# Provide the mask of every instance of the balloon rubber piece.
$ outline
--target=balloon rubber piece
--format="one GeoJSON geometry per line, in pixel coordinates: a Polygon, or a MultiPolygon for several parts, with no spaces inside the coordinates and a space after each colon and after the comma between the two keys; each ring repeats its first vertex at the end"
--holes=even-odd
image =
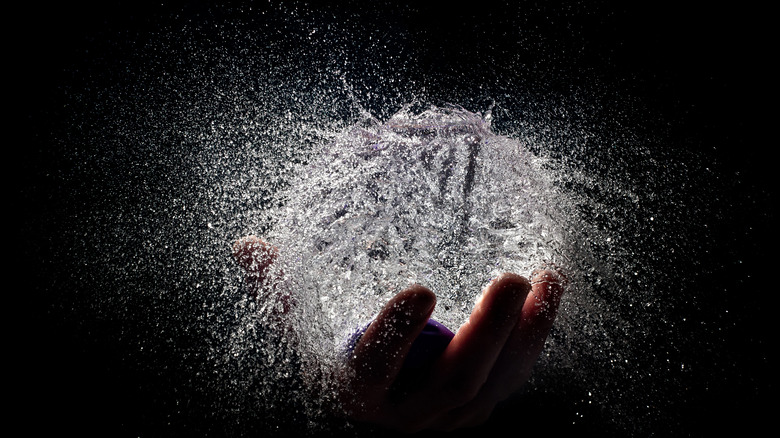
{"type": "MultiPolygon", "coordinates": [[[[431,363],[442,354],[455,334],[442,324],[430,318],[426,325],[413,343],[405,360],[403,367],[405,369],[413,369],[425,367],[431,363]]],[[[346,353],[352,352],[370,324],[352,334],[347,344],[346,353]]]]}

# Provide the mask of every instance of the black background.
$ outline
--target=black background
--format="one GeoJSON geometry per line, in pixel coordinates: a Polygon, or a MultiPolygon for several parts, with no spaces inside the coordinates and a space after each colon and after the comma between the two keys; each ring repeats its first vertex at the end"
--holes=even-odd
{"type": "MultiPolygon", "coordinates": [[[[333,8],[366,14],[366,19],[400,24],[414,37],[418,73],[437,75],[439,87],[447,88],[448,78],[479,67],[485,56],[499,64],[512,46],[500,37],[520,25],[545,38],[543,45],[527,48],[528,77],[536,77],[536,85],[553,88],[581,80],[580,71],[593,71],[618,91],[633,95],[659,117],[658,121],[676,140],[714,160],[734,209],[720,224],[702,257],[714,272],[699,286],[721,291],[717,296],[729,309],[737,322],[727,335],[729,352],[740,358],[740,372],[719,383],[719,390],[701,396],[690,410],[679,436],[721,435],[728,427],[756,432],[769,421],[769,406],[764,404],[774,387],[769,360],[772,312],[767,298],[776,292],[771,252],[775,239],[773,175],[775,76],[771,61],[776,53],[768,10],[743,2],[738,5],[644,3],[628,5],[603,2],[570,6],[549,3],[426,5],[400,12],[391,4],[348,2],[325,2],[308,8],[333,8]]],[[[4,357],[21,367],[7,375],[19,413],[13,417],[32,430],[70,431],[105,436],[203,436],[206,426],[187,416],[170,417],[171,401],[165,394],[175,385],[175,378],[143,373],[123,364],[123,352],[101,333],[103,326],[65,321],[48,299],[60,287],[58,267],[50,256],[68,199],[52,173],[66,172],[53,141],[62,112],[62,85],[69,81],[64,68],[94,63],[91,54],[101,49],[105,34],[120,40],[124,32],[156,28],[171,15],[199,17],[223,13],[206,5],[167,3],[150,6],[127,2],[108,2],[98,5],[30,5],[9,14],[5,70],[13,74],[5,83],[12,98],[6,150],[21,157],[8,160],[14,199],[6,214],[20,224],[6,230],[12,237],[12,263],[7,268],[10,323],[5,336],[12,341],[4,357]]],[[[566,400],[538,400],[536,405],[522,406],[533,420],[519,420],[501,412],[484,430],[527,427],[536,432],[612,434],[598,423],[598,416],[578,427],[556,424],[556,409],[571,409],[566,400]]]]}

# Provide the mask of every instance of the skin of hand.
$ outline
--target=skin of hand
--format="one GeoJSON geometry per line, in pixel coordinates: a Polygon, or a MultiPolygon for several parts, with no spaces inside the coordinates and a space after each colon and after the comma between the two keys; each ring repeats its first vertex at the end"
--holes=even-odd
{"type": "MultiPolygon", "coordinates": [[[[405,432],[415,432],[428,429],[445,431],[475,426],[487,421],[496,405],[520,389],[527,381],[553,324],[563,290],[562,275],[555,270],[536,270],[529,280],[516,274],[506,273],[493,280],[483,291],[466,323],[460,327],[444,352],[428,369],[409,374],[401,367],[413,342],[424,328],[436,305],[436,294],[422,286],[414,285],[397,294],[385,305],[363,335],[349,358],[345,372],[340,375],[341,398],[344,410],[351,419],[405,432]]],[[[235,242],[233,255],[252,281],[259,281],[278,251],[256,237],[248,237],[235,242]]]]}

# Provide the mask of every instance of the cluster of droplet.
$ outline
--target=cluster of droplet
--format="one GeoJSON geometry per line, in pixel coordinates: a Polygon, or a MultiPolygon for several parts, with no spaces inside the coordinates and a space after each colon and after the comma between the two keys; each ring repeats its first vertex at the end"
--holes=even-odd
{"type": "MultiPolygon", "coordinates": [[[[584,92],[572,98],[525,98],[534,91],[509,82],[499,104],[514,109],[476,114],[457,107],[435,107],[411,98],[418,84],[399,85],[392,66],[405,65],[401,55],[369,61],[369,78],[357,85],[350,81],[351,54],[337,49],[361,23],[279,8],[274,28],[260,29],[229,25],[193,27],[185,23],[150,36],[136,47],[111,47],[128,53],[120,64],[104,67],[114,75],[104,79],[99,72],[74,72],[85,83],[74,85],[68,109],[74,115],[62,144],[73,175],[63,176],[76,195],[63,223],[66,234],[61,257],[73,263],[71,282],[90,285],[101,293],[77,299],[89,301],[95,315],[123,327],[119,337],[138,366],[169,373],[172,362],[189,381],[181,406],[196,392],[214,404],[204,409],[227,423],[248,413],[271,413],[250,421],[288,421],[290,401],[309,422],[321,416],[332,395],[325,389],[314,399],[299,376],[321,376],[341,341],[371,318],[387,299],[412,282],[431,288],[440,299],[434,317],[454,330],[465,320],[481,287],[502,271],[526,275],[547,261],[559,265],[570,279],[557,321],[531,387],[582,390],[584,402],[610,411],[609,420],[648,424],[656,406],[672,398],[662,393],[664,382],[680,376],[681,320],[658,309],[683,301],[669,293],[666,280],[674,277],[655,268],[686,257],[689,229],[675,228],[703,217],[707,192],[689,200],[698,170],[688,157],[658,155],[619,121],[607,126],[589,125],[586,116],[595,105],[584,92]],[[233,240],[254,233],[279,246],[278,275],[301,305],[289,316],[290,332],[244,293],[240,269],[229,258],[233,240]],[[561,380],[558,370],[578,383],[561,380]],[[84,198],[92,210],[79,208],[84,198]],[[647,395],[647,404],[634,401],[647,395]]],[[[364,43],[377,50],[384,42],[376,38],[364,43]]],[[[483,77],[467,78],[477,91],[483,77]]]]}
{"type": "Polygon", "coordinates": [[[458,108],[432,108],[416,115],[403,110],[383,123],[372,119],[349,128],[321,147],[310,163],[298,172],[292,188],[283,194],[282,207],[273,215],[274,227],[269,237],[282,250],[280,269],[292,281],[301,302],[312,302],[333,325],[337,341],[367,322],[391,296],[412,283],[422,284],[437,293],[438,305],[433,317],[456,330],[466,320],[476,297],[489,280],[503,272],[517,272],[528,276],[534,267],[559,260],[562,236],[557,223],[558,199],[537,158],[518,141],[494,134],[484,117],[458,108]]]}

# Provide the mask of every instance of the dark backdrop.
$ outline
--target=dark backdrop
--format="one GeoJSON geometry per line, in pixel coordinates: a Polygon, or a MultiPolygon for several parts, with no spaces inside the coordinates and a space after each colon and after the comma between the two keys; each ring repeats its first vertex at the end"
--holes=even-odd
{"type": "MultiPolygon", "coordinates": [[[[769,359],[772,310],[767,299],[775,290],[771,248],[775,240],[773,173],[775,143],[770,127],[774,121],[775,73],[770,61],[775,53],[767,10],[748,4],[730,5],[597,2],[592,4],[556,5],[549,3],[426,5],[400,12],[390,3],[326,2],[306,7],[313,11],[346,10],[363,14],[369,27],[394,23],[403,27],[417,62],[402,73],[419,80],[427,75],[432,93],[457,87],[457,77],[483,67],[487,57],[496,65],[516,54],[517,44],[501,38],[519,26],[529,30],[529,39],[543,42],[526,46],[524,83],[553,90],[596,78],[615,92],[633,96],[658,117],[653,123],[682,145],[713,160],[724,184],[724,196],[733,206],[699,256],[712,271],[698,286],[716,291],[716,301],[701,312],[732,312],[724,349],[739,360],[738,370],[715,384],[719,389],[700,394],[679,435],[703,436],[730,427],[759,431],[758,425],[768,423],[769,408],[764,403],[774,388],[769,359]]],[[[52,258],[70,204],[86,201],[61,185],[57,176],[69,173],[55,138],[62,129],[64,85],[77,80],[69,72],[92,68],[97,62],[91,55],[110,56],[112,42],[183,17],[229,16],[239,11],[196,4],[181,5],[177,2],[142,6],[132,2],[105,2],[99,5],[31,5],[14,10],[8,17],[12,24],[6,37],[6,85],[11,98],[7,146],[13,200],[6,212],[15,224],[6,228],[14,243],[7,268],[9,297],[6,360],[20,366],[6,376],[13,388],[14,418],[30,428],[84,432],[115,431],[104,436],[201,436],[214,425],[175,406],[169,392],[182,386],[175,376],[141,371],[125,363],[122,347],[111,342],[110,327],[61,309],[77,309],[85,303],[62,304],[71,297],[67,288],[92,286],[65,281],[64,260],[52,258]]],[[[586,424],[575,426],[556,424],[557,410],[573,409],[568,401],[551,398],[519,402],[533,420],[519,421],[503,411],[484,429],[493,431],[522,424],[537,431],[611,434],[593,414],[586,424]]],[[[366,98],[367,106],[382,112],[382,98],[366,98]]]]}

